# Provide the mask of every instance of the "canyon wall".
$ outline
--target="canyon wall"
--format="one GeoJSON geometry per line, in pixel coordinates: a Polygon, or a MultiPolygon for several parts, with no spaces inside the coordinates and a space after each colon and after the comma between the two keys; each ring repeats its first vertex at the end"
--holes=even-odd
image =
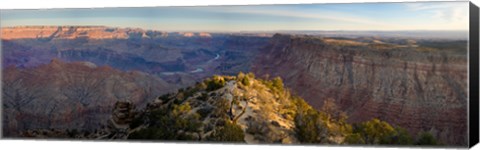
{"type": "Polygon", "coordinates": [[[363,43],[363,42],[304,36],[295,36],[276,34],[268,46],[261,51],[252,67],[252,71],[258,75],[281,76],[286,86],[302,97],[316,108],[320,108],[326,99],[334,99],[337,105],[350,116],[348,121],[353,122],[365,121],[375,117],[406,128],[413,134],[423,131],[430,131],[444,143],[456,145],[465,145],[467,141],[467,103],[468,99],[467,76],[467,61],[466,50],[462,53],[452,54],[446,50],[426,49],[422,47],[388,44],[363,43]]]}
{"type": "Polygon", "coordinates": [[[89,62],[78,62],[66,63],[54,58],[50,63],[33,68],[22,69],[11,66],[2,70],[2,116],[3,136],[12,137],[16,137],[21,132],[30,129],[70,129],[74,128],[88,131],[99,128],[106,122],[116,101],[129,101],[140,107],[144,106],[148,102],[160,95],[175,91],[178,87],[171,85],[156,77],[148,74],[136,71],[126,72],[114,69],[108,66],[98,66],[89,62]]]}
{"type": "Polygon", "coordinates": [[[170,34],[166,32],[149,30],[145,30],[137,28],[117,28],[101,26],[18,26],[16,27],[6,27],[1,30],[2,39],[8,40],[17,39],[35,39],[39,38],[48,39],[75,39],[80,38],[97,39],[112,39],[153,38],[165,38],[170,36],[189,37],[202,37],[209,38],[212,36],[210,33],[202,32],[198,33],[188,32],[175,32],[174,34],[170,34]]]}

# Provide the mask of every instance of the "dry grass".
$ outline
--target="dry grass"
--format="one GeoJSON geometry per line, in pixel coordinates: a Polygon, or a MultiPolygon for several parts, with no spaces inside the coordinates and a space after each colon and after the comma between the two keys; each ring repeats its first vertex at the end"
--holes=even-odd
{"type": "Polygon", "coordinates": [[[343,46],[365,46],[369,44],[367,43],[360,42],[349,40],[333,39],[324,39],[323,41],[328,44],[343,46]]]}

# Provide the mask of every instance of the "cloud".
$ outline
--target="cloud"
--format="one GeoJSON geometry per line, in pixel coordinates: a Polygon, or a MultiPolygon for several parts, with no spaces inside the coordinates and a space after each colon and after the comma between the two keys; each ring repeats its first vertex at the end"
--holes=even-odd
{"type": "Polygon", "coordinates": [[[428,13],[430,14],[432,18],[439,19],[452,23],[452,24],[456,22],[463,22],[461,23],[468,21],[468,3],[464,2],[427,2],[425,3],[405,3],[405,5],[408,9],[407,10],[411,11],[415,11],[428,13]]]}

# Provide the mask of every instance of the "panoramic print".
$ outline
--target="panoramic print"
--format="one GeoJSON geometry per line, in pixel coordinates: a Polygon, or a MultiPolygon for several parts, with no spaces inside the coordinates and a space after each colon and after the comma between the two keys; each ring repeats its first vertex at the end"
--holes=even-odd
{"type": "Polygon", "coordinates": [[[468,2],[424,2],[420,3],[374,3],[221,6],[110,8],[75,9],[36,9],[0,10],[1,40],[2,138],[25,139],[173,142],[257,144],[346,145],[420,146],[465,147],[468,143],[467,113],[468,99],[468,2]]]}

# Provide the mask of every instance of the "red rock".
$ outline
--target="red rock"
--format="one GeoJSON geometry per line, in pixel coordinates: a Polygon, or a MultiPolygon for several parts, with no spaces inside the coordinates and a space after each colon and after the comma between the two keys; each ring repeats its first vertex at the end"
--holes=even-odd
{"type": "Polygon", "coordinates": [[[465,145],[467,141],[467,61],[465,56],[453,56],[443,57],[438,53],[421,53],[416,51],[398,50],[393,50],[388,47],[376,47],[364,46],[358,47],[358,43],[351,46],[338,46],[322,38],[303,36],[294,36],[277,34],[273,38],[269,46],[263,49],[253,66],[253,71],[258,77],[268,73],[272,77],[279,76],[283,78],[286,86],[302,97],[315,108],[320,108],[324,100],[331,98],[335,100],[338,106],[349,115],[349,122],[359,122],[369,120],[373,118],[379,118],[393,124],[406,128],[414,135],[421,131],[437,130],[436,135],[442,142],[453,145],[465,145]]]}

